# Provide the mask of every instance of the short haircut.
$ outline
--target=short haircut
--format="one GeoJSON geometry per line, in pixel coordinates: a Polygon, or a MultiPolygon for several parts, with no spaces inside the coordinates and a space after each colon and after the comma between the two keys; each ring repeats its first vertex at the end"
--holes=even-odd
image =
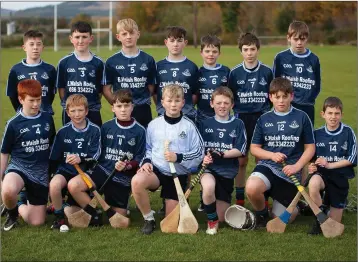
{"type": "Polygon", "coordinates": [[[162,98],[163,100],[165,96],[168,96],[169,98],[180,97],[183,99],[184,99],[184,91],[182,87],[176,84],[172,84],[165,86],[162,90],[162,98]]]}
{"type": "Polygon", "coordinates": [[[92,29],[91,25],[87,22],[83,21],[79,21],[74,23],[71,25],[71,36],[75,31],[82,33],[90,33],[88,34],[92,35],[92,29]]]}
{"type": "Polygon", "coordinates": [[[122,89],[115,91],[113,94],[113,104],[118,103],[133,103],[132,92],[128,89],[122,89]]]}
{"type": "Polygon", "coordinates": [[[229,88],[225,86],[221,86],[217,88],[216,88],[214,92],[212,93],[211,100],[213,102],[216,96],[221,95],[225,96],[229,98],[230,98],[231,102],[234,103],[234,96],[230,88],[229,88]]]}
{"type": "Polygon", "coordinates": [[[118,33],[122,30],[123,30],[127,31],[131,33],[134,31],[139,31],[137,23],[132,19],[130,18],[125,18],[127,19],[122,19],[118,21],[116,26],[117,30],[117,34],[118,33]]]}
{"type": "Polygon", "coordinates": [[[39,32],[41,31],[35,30],[30,30],[26,32],[25,32],[23,36],[23,43],[25,44],[28,39],[33,38],[41,38],[39,39],[43,40],[43,33],[39,32]]]}
{"type": "Polygon", "coordinates": [[[280,77],[276,77],[278,78],[273,79],[270,84],[269,93],[271,95],[275,94],[281,91],[282,92],[286,94],[291,94],[293,93],[293,89],[291,83],[288,79],[280,77]]]}
{"type": "Polygon", "coordinates": [[[293,21],[289,26],[287,35],[289,36],[287,37],[291,37],[295,35],[298,35],[299,38],[308,38],[309,36],[309,28],[306,23],[305,23],[301,21],[293,21]]]}
{"type": "Polygon", "coordinates": [[[36,80],[30,79],[26,79],[21,81],[20,81],[17,86],[18,96],[22,98],[20,99],[25,99],[26,96],[37,97],[41,97],[42,95],[42,87],[40,82],[36,80]]]}
{"type": "Polygon", "coordinates": [[[212,47],[210,46],[217,47],[220,52],[221,45],[221,41],[217,36],[208,34],[210,35],[203,36],[201,39],[201,51],[206,47],[212,47]]]}
{"type": "Polygon", "coordinates": [[[343,104],[341,100],[337,97],[330,97],[326,98],[323,104],[323,112],[325,112],[328,107],[333,108],[337,108],[341,110],[342,113],[343,111],[343,104]]]}
{"type": "Polygon", "coordinates": [[[175,39],[184,38],[185,40],[186,34],[187,33],[185,29],[185,28],[178,26],[170,26],[166,27],[166,39],[173,37],[175,39]]]}
{"type": "Polygon", "coordinates": [[[70,107],[77,106],[82,106],[82,105],[86,108],[84,109],[88,109],[88,103],[87,99],[84,95],[80,94],[73,94],[68,97],[66,101],[66,111],[69,110],[70,107]]]}
{"type": "Polygon", "coordinates": [[[260,47],[260,41],[256,35],[252,33],[245,33],[241,35],[240,35],[238,39],[238,45],[241,52],[242,50],[242,46],[245,45],[255,45],[259,51],[260,47]]]}

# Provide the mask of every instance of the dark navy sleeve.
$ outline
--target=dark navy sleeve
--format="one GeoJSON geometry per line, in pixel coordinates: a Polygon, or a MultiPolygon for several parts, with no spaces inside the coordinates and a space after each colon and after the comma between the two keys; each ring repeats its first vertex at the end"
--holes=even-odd
{"type": "Polygon", "coordinates": [[[351,162],[354,165],[352,166],[357,166],[357,144],[356,137],[352,129],[350,128],[348,129],[350,129],[348,133],[347,149],[349,153],[347,160],[351,162]]]}
{"type": "Polygon", "coordinates": [[[314,75],[315,73],[315,86],[314,99],[316,99],[319,94],[321,90],[321,71],[320,62],[318,58],[315,64],[314,75]]]}
{"type": "Polygon", "coordinates": [[[240,120],[239,119],[239,124],[236,131],[237,135],[237,136],[234,147],[239,150],[242,154],[245,154],[246,150],[247,143],[247,139],[246,130],[244,125],[242,121],[240,120]]]}
{"type": "Polygon", "coordinates": [[[105,64],[104,71],[104,82],[103,80],[104,85],[112,85],[113,83],[113,75],[112,68],[110,63],[111,62],[107,60],[105,64]]]}
{"type": "Polygon", "coordinates": [[[49,145],[51,146],[53,144],[56,134],[56,130],[53,118],[51,117],[53,116],[48,117],[50,118],[50,124],[49,139],[49,145]]]}
{"type": "Polygon", "coordinates": [[[6,89],[6,95],[10,97],[17,97],[17,87],[18,81],[16,73],[14,69],[12,68],[9,73],[6,89]]]}
{"type": "Polygon", "coordinates": [[[93,159],[98,160],[100,156],[101,152],[101,135],[100,130],[96,128],[96,132],[94,134],[91,139],[91,143],[89,149],[88,147],[88,152],[87,157],[93,159]]]}
{"type": "Polygon", "coordinates": [[[12,122],[9,122],[5,128],[1,149],[1,153],[6,154],[10,154],[15,143],[16,137],[16,133],[13,126],[12,122]]]}
{"type": "Polygon", "coordinates": [[[104,68],[105,70],[105,65],[101,60],[98,67],[98,74],[95,75],[98,76],[98,80],[97,80],[99,84],[98,94],[99,92],[99,94],[103,92],[103,87],[105,80],[105,75],[104,68]]]}
{"type": "Polygon", "coordinates": [[[199,92],[199,71],[197,67],[197,66],[194,65],[192,84],[191,88],[192,90],[192,94],[198,94],[199,92]]]}
{"type": "Polygon", "coordinates": [[[64,88],[66,87],[66,83],[65,79],[66,69],[64,65],[64,60],[61,60],[58,65],[57,70],[56,88],[64,88]]]}
{"type": "Polygon", "coordinates": [[[51,69],[48,75],[49,75],[49,90],[48,95],[50,104],[52,105],[56,92],[57,94],[56,81],[56,69],[53,67],[51,67],[51,69]]]}
{"type": "Polygon", "coordinates": [[[149,70],[148,78],[147,79],[147,83],[150,85],[154,85],[156,81],[155,82],[156,76],[156,66],[155,62],[153,58],[151,58],[148,64],[149,70]]]}
{"type": "Polygon", "coordinates": [[[262,145],[264,144],[264,140],[262,126],[262,118],[260,117],[257,121],[256,125],[254,130],[252,139],[251,144],[257,144],[262,145]]]}
{"type": "Polygon", "coordinates": [[[50,160],[61,161],[63,158],[62,146],[63,144],[62,132],[58,132],[56,136],[55,137],[54,144],[53,142],[52,148],[50,154],[50,160]]]}
{"type": "Polygon", "coordinates": [[[236,101],[238,99],[236,93],[237,93],[236,86],[235,82],[236,82],[234,71],[231,71],[229,74],[228,82],[228,86],[231,90],[233,93],[234,97],[234,101],[236,101]]]}
{"type": "Polygon", "coordinates": [[[305,144],[313,144],[315,143],[315,139],[314,136],[312,123],[309,118],[306,114],[304,114],[303,123],[302,136],[303,138],[302,143],[305,144]]]}
{"type": "Polygon", "coordinates": [[[146,149],[146,135],[144,131],[143,134],[139,136],[138,144],[136,146],[136,151],[134,155],[135,156],[133,160],[137,161],[139,164],[142,161],[145,155],[146,149]]]}
{"type": "Polygon", "coordinates": [[[274,78],[282,76],[281,75],[280,68],[280,64],[279,57],[277,54],[275,58],[274,57],[273,67],[272,72],[273,70],[273,76],[274,78]]]}

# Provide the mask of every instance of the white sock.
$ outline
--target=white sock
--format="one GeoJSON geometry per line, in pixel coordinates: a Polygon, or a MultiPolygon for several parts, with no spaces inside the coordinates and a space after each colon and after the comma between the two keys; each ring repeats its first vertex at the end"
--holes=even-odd
{"type": "Polygon", "coordinates": [[[154,215],[155,211],[151,210],[148,214],[144,215],[143,216],[145,220],[155,220],[154,215]]]}

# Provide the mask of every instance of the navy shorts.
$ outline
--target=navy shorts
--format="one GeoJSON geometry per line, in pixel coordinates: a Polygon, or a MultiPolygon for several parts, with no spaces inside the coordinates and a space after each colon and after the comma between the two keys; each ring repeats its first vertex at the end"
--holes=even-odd
{"type": "Polygon", "coordinates": [[[293,184],[279,177],[272,172],[268,167],[260,165],[258,165],[254,168],[253,172],[258,172],[264,175],[269,181],[271,185],[271,188],[267,191],[265,192],[265,196],[271,197],[272,199],[276,200],[282,204],[283,206],[288,207],[296,195],[298,191],[296,186],[293,184]]]}
{"type": "Polygon", "coordinates": [[[213,175],[215,179],[216,182],[215,187],[215,199],[223,201],[229,204],[231,204],[232,194],[234,187],[234,179],[225,178],[225,177],[219,175],[215,172],[211,170],[207,169],[206,171],[205,169],[205,173],[209,173],[213,175]]]}
{"type": "Polygon", "coordinates": [[[347,178],[330,172],[326,172],[322,175],[317,173],[313,175],[320,175],[323,180],[325,186],[324,193],[325,191],[323,202],[325,205],[340,209],[344,209],[346,206],[349,189],[349,183],[347,178]]]}
{"type": "MultiPolygon", "coordinates": [[[[178,201],[178,197],[173,177],[162,174],[159,170],[159,169],[154,166],[153,167],[153,171],[154,173],[157,177],[160,183],[159,187],[160,186],[162,186],[161,193],[161,198],[168,199],[170,199],[178,201]]],[[[187,186],[188,179],[188,175],[179,175],[178,177],[184,194],[187,186]]],[[[150,190],[153,192],[157,190],[158,189],[153,189],[155,190],[150,190]]]]}
{"type": "Polygon", "coordinates": [[[140,124],[146,129],[149,123],[152,119],[152,114],[150,105],[146,104],[142,104],[144,105],[135,105],[132,113],[132,117],[140,124]]]}
{"type": "MultiPolygon", "coordinates": [[[[127,209],[128,202],[131,191],[131,186],[125,186],[118,182],[112,180],[108,181],[103,190],[103,193],[105,197],[105,200],[109,206],[125,209],[127,209]]],[[[99,190],[102,186],[108,177],[108,175],[97,165],[94,169],[87,173],[96,185],[96,189],[99,190]]]]}
{"type": "Polygon", "coordinates": [[[20,175],[24,182],[24,185],[26,189],[26,193],[28,201],[31,205],[36,205],[34,206],[43,205],[47,205],[48,202],[49,188],[40,184],[38,184],[28,179],[26,175],[22,172],[18,170],[14,169],[9,169],[7,173],[7,174],[11,172],[18,173],[16,174],[20,175]]]}
{"type": "Polygon", "coordinates": [[[294,103],[292,103],[292,106],[298,109],[303,111],[307,114],[311,121],[313,126],[314,126],[315,114],[315,110],[314,105],[302,105],[294,103]]]}
{"type": "MultiPolygon", "coordinates": [[[[74,199],[70,193],[69,194],[68,190],[67,186],[63,188],[61,192],[63,199],[67,194],[67,198],[66,203],[70,205],[71,206],[79,206],[79,205],[74,199]]],[[[76,174],[74,175],[67,172],[61,170],[57,170],[56,173],[56,175],[62,175],[65,179],[67,183],[68,185],[68,182],[74,177],[78,175],[76,174]]]]}
{"type": "MultiPolygon", "coordinates": [[[[102,120],[101,116],[100,111],[90,111],[89,109],[87,116],[88,119],[93,123],[99,126],[100,128],[102,125],[102,120]]],[[[71,121],[71,120],[68,115],[67,116],[66,110],[63,109],[62,118],[63,125],[71,121]]]]}
{"type": "Polygon", "coordinates": [[[236,114],[236,116],[237,118],[242,120],[244,124],[246,130],[247,138],[246,155],[250,148],[251,142],[256,124],[259,117],[264,113],[262,112],[258,112],[254,113],[240,113],[236,114]]]}

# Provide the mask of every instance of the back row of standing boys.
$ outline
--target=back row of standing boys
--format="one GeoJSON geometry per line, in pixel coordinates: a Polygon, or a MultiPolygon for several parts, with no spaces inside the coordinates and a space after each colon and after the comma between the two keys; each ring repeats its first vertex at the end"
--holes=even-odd
{"type": "MultiPolygon", "coordinates": [[[[122,43],[122,50],[109,58],[106,63],[88,50],[93,38],[90,25],[82,21],[72,25],[70,39],[75,51],[59,61],[57,69],[41,60],[40,55],[43,49],[42,34],[37,31],[28,31],[24,36],[24,48],[27,58],[11,68],[6,91],[17,114],[7,122],[1,150],[2,198],[9,213],[3,229],[9,231],[16,223],[19,212],[28,224],[36,225],[44,223],[49,190],[56,218],[52,227],[58,228],[65,223],[64,215],[75,212],[90,202],[86,186],[72,165],[80,163],[96,186],[100,187],[114,168],[118,171],[112,181],[105,186],[104,193],[107,202],[118,212],[125,215],[131,191],[144,218],[143,233],[150,234],[155,228],[154,213],[151,209],[147,190],[156,190],[162,185],[161,197],[165,200],[165,215],[169,214],[177,203],[177,196],[167,161],[174,162],[182,187],[186,188],[189,174],[202,162],[209,165],[201,180],[202,206],[208,217],[208,234],[216,234],[219,222],[224,220],[224,212],[230,204],[235,177],[237,204],[244,205],[245,191],[256,213],[258,226],[264,226],[268,219],[267,197],[271,196],[277,204],[275,211],[289,205],[297,191],[289,178],[293,173],[300,176],[301,170],[315,156],[317,160],[308,169],[313,173],[317,166],[324,175],[314,177],[310,186],[310,194],[319,206],[323,206],[319,190],[332,189],[326,196],[333,218],[340,221],[348,192],[348,178],[355,176],[352,168],[356,163],[356,140],[352,129],[340,122],[343,106],[338,98],[327,98],[321,115],[326,119],[326,126],[313,132],[314,105],[321,83],[319,58],[305,47],[310,31],[305,23],[297,21],[290,24],[287,37],[291,47],[275,56],[273,71],[257,59],[260,43],[255,35],[248,32],[239,38],[239,48],[245,60],[231,70],[216,62],[220,54],[220,41],[216,36],[207,35],[201,39],[201,53],[204,63],[200,69],[182,54],[187,43],[185,28],[168,26],[165,42],[169,52],[166,58],[156,63],[152,57],[136,47],[139,33],[137,24],[131,18],[118,21],[116,38],[122,43]],[[53,112],[52,105],[57,89],[61,98],[63,126],[54,138],[53,112]],[[100,113],[102,93],[112,107],[115,118],[103,124],[100,113]],[[259,161],[245,186],[245,176],[250,142],[251,152],[259,161]],[[71,206],[64,209],[61,190],[67,186],[70,193],[67,203],[71,206]],[[156,102],[158,117],[152,121],[150,105],[151,97],[156,102]],[[98,164],[92,169],[86,159],[98,159],[98,164]],[[48,154],[51,160],[49,173],[55,174],[50,183],[48,176],[48,154]],[[171,143],[168,152],[164,150],[164,139],[169,139],[171,143]],[[213,154],[204,156],[204,149],[214,149],[213,154]],[[125,154],[129,161],[120,161],[125,154]],[[229,116],[232,108],[236,116],[229,116]],[[25,186],[26,193],[20,190],[25,186]],[[21,199],[17,202],[18,192],[21,199]],[[40,101],[34,99],[40,95],[40,101]]],[[[95,225],[96,210],[87,209],[93,216],[91,224],[95,225]]],[[[320,233],[316,221],[313,233],[320,233]]]]}

